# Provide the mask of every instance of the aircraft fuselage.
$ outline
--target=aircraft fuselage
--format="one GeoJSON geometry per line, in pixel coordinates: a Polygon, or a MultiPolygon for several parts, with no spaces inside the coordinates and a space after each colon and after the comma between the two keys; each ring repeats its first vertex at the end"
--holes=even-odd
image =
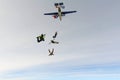
{"type": "Polygon", "coordinates": [[[58,7],[58,15],[61,22],[62,19],[62,14],[61,9],[62,8],[58,7]]]}

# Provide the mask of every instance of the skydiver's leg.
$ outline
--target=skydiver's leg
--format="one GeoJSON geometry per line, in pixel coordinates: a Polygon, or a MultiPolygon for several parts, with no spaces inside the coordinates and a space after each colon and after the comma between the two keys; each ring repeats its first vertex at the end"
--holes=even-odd
{"type": "Polygon", "coordinates": [[[45,41],[44,37],[41,41],[45,41]]]}
{"type": "Polygon", "coordinates": [[[37,37],[37,42],[40,42],[39,37],[37,37]]]}
{"type": "Polygon", "coordinates": [[[49,52],[49,56],[51,56],[51,52],[49,48],[48,50],[49,52]]]}
{"type": "Polygon", "coordinates": [[[54,51],[54,47],[52,50],[52,54],[54,51]]]}
{"type": "Polygon", "coordinates": [[[54,47],[52,50],[52,55],[54,55],[54,47]]]}
{"type": "Polygon", "coordinates": [[[45,35],[47,34],[43,34],[42,40],[45,41],[45,35]]]}

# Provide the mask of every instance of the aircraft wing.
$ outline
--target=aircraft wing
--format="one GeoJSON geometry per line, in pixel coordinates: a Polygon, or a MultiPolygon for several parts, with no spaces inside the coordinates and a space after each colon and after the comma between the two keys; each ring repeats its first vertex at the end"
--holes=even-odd
{"type": "Polygon", "coordinates": [[[65,11],[63,12],[62,13],[62,14],[66,14],[78,12],[76,11],[65,11]]]}
{"type": "Polygon", "coordinates": [[[52,12],[54,13],[44,13],[44,15],[58,15],[58,13],[56,12],[52,12]]]}

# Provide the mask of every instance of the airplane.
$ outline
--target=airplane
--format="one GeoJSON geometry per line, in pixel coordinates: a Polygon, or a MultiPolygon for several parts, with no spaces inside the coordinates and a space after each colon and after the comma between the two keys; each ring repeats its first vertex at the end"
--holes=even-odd
{"type": "Polygon", "coordinates": [[[61,8],[65,9],[63,8],[65,8],[63,3],[62,2],[60,3],[55,3],[54,5],[58,10],[58,12],[46,13],[43,14],[46,15],[53,15],[53,16],[55,19],[59,17],[60,21],[62,20],[62,16],[65,16],[67,14],[74,13],[78,11],[61,11],[61,8]]]}
{"type": "Polygon", "coordinates": [[[51,56],[55,54],[53,54],[54,50],[53,48],[51,52],[49,48],[48,50],[50,54],[48,55],[51,56]]]}

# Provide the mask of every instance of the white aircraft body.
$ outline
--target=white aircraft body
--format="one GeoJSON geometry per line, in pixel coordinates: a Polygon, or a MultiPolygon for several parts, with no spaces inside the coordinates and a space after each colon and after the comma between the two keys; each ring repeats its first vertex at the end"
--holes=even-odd
{"type": "Polygon", "coordinates": [[[61,8],[64,8],[63,3],[55,3],[55,6],[58,10],[58,12],[46,13],[43,14],[46,15],[53,15],[53,16],[55,19],[59,17],[60,21],[62,20],[62,16],[63,16],[67,15],[65,14],[74,13],[78,11],[61,11],[61,8]]]}

